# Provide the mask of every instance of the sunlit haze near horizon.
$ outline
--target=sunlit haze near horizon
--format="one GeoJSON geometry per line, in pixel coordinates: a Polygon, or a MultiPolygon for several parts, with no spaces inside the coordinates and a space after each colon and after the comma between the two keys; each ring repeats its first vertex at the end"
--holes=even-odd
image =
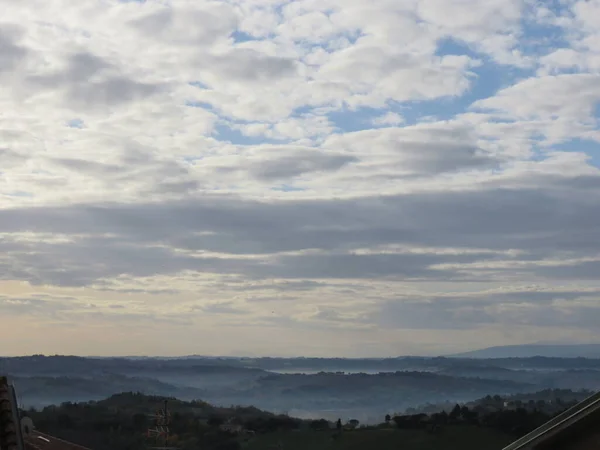
{"type": "Polygon", "coordinates": [[[489,346],[539,342],[600,342],[600,0],[225,0],[221,1],[187,0],[0,0],[0,335],[2,354],[322,356],[354,357],[445,354],[489,346]]]}

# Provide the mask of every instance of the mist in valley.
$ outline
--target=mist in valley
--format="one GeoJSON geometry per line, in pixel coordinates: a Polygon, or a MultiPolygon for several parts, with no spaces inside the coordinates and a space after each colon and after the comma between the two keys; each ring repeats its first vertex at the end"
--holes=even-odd
{"type": "Polygon", "coordinates": [[[0,371],[9,374],[14,380],[22,407],[35,408],[66,402],[98,401],[120,392],[137,392],[189,400],[199,399],[220,406],[244,405],[305,419],[322,418],[330,420],[354,418],[364,423],[379,422],[384,415],[402,412],[469,401],[489,395],[513,395],[549,389],[595,390],[600,388],[600,360],[577,358],[507,358],[503,359],[421,358],[412,357],[375,360],[314,359],[300,358],[283,359],[269,358],[248,360],[243,358],[212,359],[194,358],[169,359],[87,358],[59,356],[47,357],[0,358],[0,371]]]}

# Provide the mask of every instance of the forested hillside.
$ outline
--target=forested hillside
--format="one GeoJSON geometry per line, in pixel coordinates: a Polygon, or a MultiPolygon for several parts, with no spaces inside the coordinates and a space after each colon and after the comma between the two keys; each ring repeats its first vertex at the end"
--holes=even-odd
{"type": "Polygon", "coordinates": [[[146,436],[146,430],[154,424],[151,416],[167,399],[171,417],[169,444],[184,450],[254,450],[274,448],[323,450],[332,448],[343,450],[377,448],[383,450],[401,448],[408,450],[439,449],[449,450],[480,449],[500,449],[513,440],[539,426],[556,414],[570,406],[575,401],[522,401],[518,404],[508,398],[486,397],[468,405],[455,405],[450,409],[429,414],[422,413],[391,415],[382,413],[380,425],[362,426],[358,420],[342,418],[338,421],[296,419],[285,415],[276,415],[251,407],[216,407],[202,401],[184,401],[134,393],[123,393],[98,402],[70,403],[47,407],[39,411],[31,409],[22,413],[32,418],[38,430],[81,444],[96,450],[142,450],[155,443],[146,436]]]}

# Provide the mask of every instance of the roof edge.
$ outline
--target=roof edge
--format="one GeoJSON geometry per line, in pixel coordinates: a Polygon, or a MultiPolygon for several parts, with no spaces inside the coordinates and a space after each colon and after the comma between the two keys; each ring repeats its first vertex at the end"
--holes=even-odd
{"type": "Polygon", "coordinates": [[[558,433],[592,413],[596,411],[600,410],[600,392],[597,392],[581,402],[558,415],[533,431],[522,437],[503,449],[504,450],[518,450],[525,449],[527,445],[533,444],[550,437],[558,433]]]}

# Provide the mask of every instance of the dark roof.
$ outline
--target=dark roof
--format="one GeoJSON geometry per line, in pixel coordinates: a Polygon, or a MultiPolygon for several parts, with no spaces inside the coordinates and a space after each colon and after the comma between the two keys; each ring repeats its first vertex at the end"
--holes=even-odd
{"type": "Polygon", "coordinates": [[[90,449],[46,434],[34,431],[31,436],[25,437],[25,450],[90,450],[90,449]]]}
{"type": "MultiPolygon", "coordinates": [[[[565,411],[535,430],[519,439],[502,450],[521,450],[537,448],[573,435],[574,433],[581,434],[583,429],[588,426],[590,417],[600,414],[600,391],[590,397],[565,411]]],[[[598,427],[597,422],[587,429],[593,431],[597,431],[598,427]]]]}

